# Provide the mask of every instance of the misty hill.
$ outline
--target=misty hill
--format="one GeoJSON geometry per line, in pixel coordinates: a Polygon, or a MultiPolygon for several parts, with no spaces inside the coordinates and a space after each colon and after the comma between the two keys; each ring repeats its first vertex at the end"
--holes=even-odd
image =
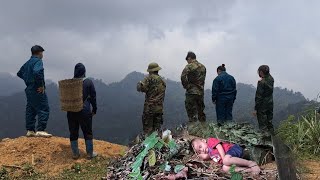
{"type": "MultiPolygon", "coordinates": [[[[125,144],[137,134],[142,131],[141,118],[144,100],[144,94],[136,92],[136,83],[144,78],[143,74],[136,72],[128,74],[122,81],[107,85],[100,80],[94,80],[97,92],[98,112],[93,121],[94,134],[95,138],[105,140],[116,143],[125,144]]],[[[26,99],[22,87],[19,93],[5,97],[0,98],[0,112],[1,122],[4,122],[0,129],[0,137],[15,137],[24,135],[25,131],[24,127],[26,123],[24,119],[26,99]]],[[[184,105],[185,92],[180,83],[167,79],[167,88],[165,101],[164,126],[170,128],[175,127],[187,121],[187,117],[184,105]]],[[[68,137],[68,126],[65,112],[61,112],[60,108],[57,85],[53,83],[47,83],[47,92],[51,109],[50,118],[48,124],[48,131],[58,136],[68,137]]],[[[239,83],[237,84],[238,94],[234,109],[234,117],[237,122],[249,122],[255,124],[256,120],[251,115],[254,106],[255,86],[239,83]]],[[[276,125],[288,115],[287,106],[293,106],[297,103],[303,103],[307,101],[301,93],[279,88],[275,88],[274,96],[275,102],[275,111],[274,122],[276,125]]],[[[211,101],[211,91],[206,89],[205,94],[206,113],[209,121],[216,121],[214,106],[211,101]]],[[[293,109],[298,112],[301,109],[293,109]]]]}
{"type": "Polygon", "coordinates": [[[8,96],[21,91],[25,88],[25,84],[19,78],[8,73],[0,72],[0,82],[1,86],[0,87],[0,97],[3,96],[8,96]]]}

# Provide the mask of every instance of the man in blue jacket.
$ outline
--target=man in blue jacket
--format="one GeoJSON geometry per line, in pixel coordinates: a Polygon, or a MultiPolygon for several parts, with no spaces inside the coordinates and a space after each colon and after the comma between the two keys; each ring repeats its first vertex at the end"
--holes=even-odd
{"type": "Polygon", "coordinates": [[[31,48],[32,57],[22,66],[17,74],[17,76],[24,80],[26,87],[25,91],[27,99],[26,112],[26,128],[27,132],[26,136],[29,137],[35,136],[44,137],[51,137],[52,135],[45,132],[47,126],[47,122],[49,118],[49,109],[48,100],[47,96],[45,92],[45,83],[43,63],[42,59],[44,50],[41,46],[36,45],[31,48]],[[36,119],[37,115],[38,119],[37,127],[35,129],[36,119]]]}
{"type": "Polygon", "coordinates": [[[237,92],[236,87],[236,82],[233,76],[229,75],[226,71],[225,65],[223,64],[217,68],[217,72],[218,76],[214,79],[212,87],[212,100],[215,105],[216,103],[216,109],[217,121],[219,126],[228,121],[230,121],[233,119],[232,112],[234,101],[235,101],[237,92]]]}

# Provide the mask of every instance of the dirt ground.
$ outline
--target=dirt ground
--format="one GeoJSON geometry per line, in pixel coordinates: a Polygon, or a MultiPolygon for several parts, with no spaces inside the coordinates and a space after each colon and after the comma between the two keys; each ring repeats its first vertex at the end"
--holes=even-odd
{"type": "MultiPolygon", "coordinates": [[[[33,137],[29,138],[25,137],[21,137],[14,139],[5,139],[0,142],[0,167],[5,165],[14,166],[21,166],[26,163],[33,164],[38,171],[42,173],[48,174],[49,176],[54,175],[61,173],[64,169],[69,168],[77,162],[82,163],[88,161],[85,157],[86,157],[84,141],[83,139],[79,139],[79,146],[81,155],[80,159],[76,161],[71,158],[72,155],[71,152],[69,139],[57,137],[45,138],[33,137]]],[[[94,150],[100,155],[106,157],[115,157],[125,153],[126,147],[120,145],[109,143],[104,141],[94,140],[94,150]]]]}
{"type": "MultiPolygon", "coordinates": [[[[303,180],[320,180],[320,162],[318,161],[302,161],[299,166],[302,166],[299,168],[303,168],[303,171],[301,175],[300,173],[300,178],[303,180]]],[[[276,169],[277,167],[275,161],[274,163],[270,163],[265,165],[261,167],[264,170],[269,170],[276,169]]],[[[270,179],[275,179],[275,177],[269,177],[270,179]]]]}
{"type": "Polygon", "coordinates": [[[304,161],[303,163],[302,161],[302,166],[305,167],[307,172],[303,173],[301,178],[307,180],[320,180],[320,162],[318,161],[304,161]]]}

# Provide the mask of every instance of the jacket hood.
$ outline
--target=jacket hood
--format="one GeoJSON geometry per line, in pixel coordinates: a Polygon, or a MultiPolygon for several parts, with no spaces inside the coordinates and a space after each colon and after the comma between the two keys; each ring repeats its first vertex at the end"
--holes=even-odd
{"type": "Polygon", "coordinates": [[[79,64],[76,64],[74,71],[74,78],[84,78],[86,73],[86,69],[84,65],[81,63],[77,63],[79,64]]]}

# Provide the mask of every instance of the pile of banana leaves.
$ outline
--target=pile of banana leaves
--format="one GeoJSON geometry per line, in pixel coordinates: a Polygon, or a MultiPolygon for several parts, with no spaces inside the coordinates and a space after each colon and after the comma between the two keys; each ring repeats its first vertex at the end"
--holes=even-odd
{"type": "MultiPolygon", "coordinates": [[[[166,180],[187,179],[232,179],[236,180],[247,179],[255,179],[250,176],[250,174],[242,174],[234,172],[234,167],[231,169],[229,174],[225,173],[221,171],[221,165],[211,162],[206,162],[199,160],[189,147],[190,140],[185,136],[178,138],[172,138],[171,131],[165,135],[163,133],[161,138],[156,131],[142,141],[132,146],[123,157],[111,161],[107,168],[107,176],[103,179],[135,179],[139,180],[150,179],[162,179],[166,180]]],[[[266,179],[267,173],[263,173],[258,179],[266,179]]],[[[251,140],[251,145],[258,144],[259,138],[256,140],[251,140]]],[[[196,128],[200,125],[194,125],[194,127],[189,127],[188,129],[196,128]]],[[[202,136],[198,134],[199,137],[204,137],[202,134],[202,136]]],[[[210,137],[216,137],[211,134],[210,137]]]]}

